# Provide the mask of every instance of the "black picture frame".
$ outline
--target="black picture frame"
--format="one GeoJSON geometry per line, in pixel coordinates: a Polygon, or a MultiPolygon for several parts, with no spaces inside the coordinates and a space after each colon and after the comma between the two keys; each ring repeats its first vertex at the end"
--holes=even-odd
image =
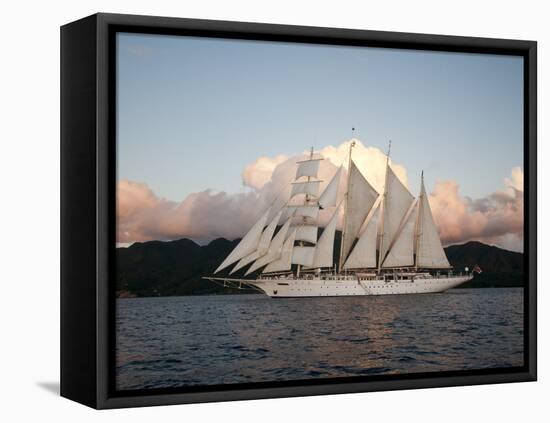
{"type": "Polygon", "coordinates": [[[94,408],[110,408],[360,392],[528,381],[535,381],[537,376],[536,309],[537,288],[536,173],[537,105],[537,46],[535,41],[525,41],[327,28],[109,14],[99,13],[61,27],[61,395],[94,408]],[[218,387],[116,392],[113,387],[114,361],[114,284],[110,283],[115,259],[115,168],[116,150],[115,127],[115,36],[116,32],[183,35],[340,45],[371,46],[404,49],[520,55],[524,58],[524,167],[525,174],[524,211],[525,302],[524,309],[525,366],[519,368],[346,378],[241,385],[218,387]]]}

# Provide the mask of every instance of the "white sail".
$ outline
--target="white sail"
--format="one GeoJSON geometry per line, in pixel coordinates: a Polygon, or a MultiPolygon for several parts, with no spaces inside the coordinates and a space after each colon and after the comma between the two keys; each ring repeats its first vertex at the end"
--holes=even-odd
{"type": "Polygon", "coordinates": [[[328,207],[336,206],[337,200],[338,188],[340,183],[340,179],[342,171],[342,167],[341,165],[321,195],[318,202],[320,206],[324,209],[328,207]]]}
{"type": "Polygon", "coordinates": [[[382,231],[381,236],[380,255],[382,263],[402,223],[404,217],[414,200],[413,196],[397,177],[389,165],[385,168],[387,173],[386,178],[385,197],[383,202],[382,219],[381,225],[382,231]]]}
{"type": "Polygon", "coordinates": [[[280,257],[274,261],[270,263],[263,269],[262,273],[281,272],[291,270],[292,264],[292,258],[293,248],[295,240],[295,231],[292,231],[291,233],[284,243],[282,247],[280,257]]]}
{"type": "Polygon", "coordinates": [[[352,160],[350,166],[349,184],[348,188],[345,221],[343,230],[342,255],[342,262],[346,259],[366,217],[377,199],[379,195],[378,193],[363,176],[352,160]]]}
{"type": "Polygon", "coordinates": [[[296,241],[306,241],[312,243],[316,243],[317,241],[318,227],[315,225],[297,225],[296,228],[296,241]]]}
{"type": "Polygon", "coordinates": [[[311,195],[317,197],[319,192],[319,188],[321,181],[306,181],[304,182],[296,182],[292,183],[292,187],[290,196],[291,198],[299,194],[304,194],[311,195]]]}
{"type": "Polygon", "coordinates": [[[296,216],[314,218],[312,219],[317,219],[319,214],[319,205],[287,205],[288,210],[296,216]]]}
{"type": "Polygon", "coordinates": [[[237,261],[255,251],[259,243],[261,235],[271,209],[270,207],[252,227],[226,259],[221,264],[214,273],[218,272],[237,261]]]}
{"type": "Polygon", "coordinates": [[[377,248],[376,244],[377,240],[377,233],[381,207],[379,202],[373,207],[374,209],[371,214],[367,218],[366,227],[349,256],[343,267],[345,269],[370,268],[376,267],[376,256],[377,248]]]}
{"type": "Polygon", "coordinates": [[[252,253],[246,256],[239,261],[235,267],[231,270],[230,275],[253,261],[267,254],[272,238],[282,213],[281,209],[275,216],[267,227],[263,231],[259,241],[257,249],[252,253]]]}
{"type": "Polygon", "coordinates": [[[382,268],[406,267],[414,265],[414,251],[415,229],[418,213],[418,202],[415,202],[408,214],[403,225],[398,232],[396,238],[391,246],[387,255],[382,265],[382,268]]]}
{"type": "Polygon", "coordinates": [[[314,255],[315,251],[315,247],[303,246],[294,246],[292,253],[292,263],[302,265],[308,267],[312,267],[313,263],[314,255]]]}
{"type": "Polygon", "coordinates": [[[317,178],[319,166],[321,159],[313,159],[309,160],[301,161],[297,162],[298,166],[296,174],[296,180],[304,176],[317,178]]]}
{"type": "Polygon", "coordinates": [[[247,271],[244,275],[247,275],[256,270],[267,264],[272,262],[280,258],[283,246],[284,243],[291,224],[291,220],[290,217],[275,235],[272,240],[269,246],[268,251],[266,254],[256,260],[247,271]]]}
{"type": "Polygon", "coordinates": [[[420,213],[418,221],[417,239],[417,262],[415,266],[425,268],[451,268],[442,246],[440,238],[436,227],[433,218],[429,204],[428,197],[426,193],[423,180],[421,184],[420,205],[419,207],[420,213]]]}
{"type": "Polygon", "coordinates": [[[314,268],[333,267],[333,257],[335,233],[339,215],[339,206],[335,211],[331,219],[323,231],[315,248],[313,262],[311,267],[314,268]]]}

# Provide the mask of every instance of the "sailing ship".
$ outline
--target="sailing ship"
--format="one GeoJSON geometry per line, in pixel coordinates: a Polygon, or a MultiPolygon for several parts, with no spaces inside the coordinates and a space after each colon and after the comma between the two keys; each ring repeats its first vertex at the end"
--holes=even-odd
{"type": "Polygon", "coordinates": [[[342,163],[321,194],[318,173],[322,157],[314,157],[312,148],[308,159],[297,162],[296,174],[291,186],[290,197],[283,207],[278,210],[269,207],[214,272],[214,275],[230,267],[229,277],[207,276],[203,278],[230,287],[242,289],[255,289],[271,297],[361,296],[372,295],[432,293],[445,291],[473,279],[473,273],[453,272],[445,253],[431,211],[422,174],[419,196],[415,198],[397,176],[390,165],[388,148],[383,194],[379,194],[361,172],[351,156],[355,141],[349,147],[346,188],[342,199],[338,203],[340,182],[344,169],[342,163]],[[332,211],[332,216],[319,236],[318,224],[320,210],[332,211]],[[343,218],[339,254],[334,254],[336,227],[343,211],[343,218]],[[244,277],[236,278],[230,275],[240,270],[245,270],[244,277]],[[255,279],[250,274],[259,274],[255,279]]]}

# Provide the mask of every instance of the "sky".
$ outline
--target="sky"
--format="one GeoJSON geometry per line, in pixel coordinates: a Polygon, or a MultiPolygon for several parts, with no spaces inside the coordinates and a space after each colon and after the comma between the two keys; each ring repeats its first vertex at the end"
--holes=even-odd
{"type": "MultiPolygon", "coordinates": [[[[259,195],[266,181],[271,180],[277,166],[313,147],[318,151],[333,147],[335,151],[353,137],[359,140],[366,153],[370,149],[385,153],[391,140],[391,161],[404,167],[402,175],[412,193],[417,194],[422,169],[429,193],[448,182],[453,182],[461,199],[471,210],[500,192],[513,193],[523,175],[523,62],[521,57],[357,47],[134,34],[117,34],[117,128],[118,180],[124,185],[125,205],[138,185],[146,190],[152,201],[132,205],[132,210],[161,202],[172,211],[206,190],[211,197],[259,195]]],[[[172,222],[170,230],[141,231],[139,236],[119,236],[120,242],[177,236],[191,236],[172,222]]],[[[490,239],[512,249],[519,249],[519,243],[490,239]]],[[[253,219],[253,213],[234,210],[244,215],[243,227],[253,219]]],[[[209,232],[205,240],[217,234],[209,232]]],[[[221,230],[220,236],[232,235],[221,230]]]]}

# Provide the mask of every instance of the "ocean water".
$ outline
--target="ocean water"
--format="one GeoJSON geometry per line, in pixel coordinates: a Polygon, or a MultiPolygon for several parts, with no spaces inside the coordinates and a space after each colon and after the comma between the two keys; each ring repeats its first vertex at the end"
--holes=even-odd
{"type": "Polygon", "coordinates": [[[262,295],[234,295],[117,299],[116,362],[116,389],[141,389],[338,377],[523,366],[523,288],[498,288],[493,289],[454,289],[445,293],[413,295],[286,299],[271,299],[262,295]]]}

